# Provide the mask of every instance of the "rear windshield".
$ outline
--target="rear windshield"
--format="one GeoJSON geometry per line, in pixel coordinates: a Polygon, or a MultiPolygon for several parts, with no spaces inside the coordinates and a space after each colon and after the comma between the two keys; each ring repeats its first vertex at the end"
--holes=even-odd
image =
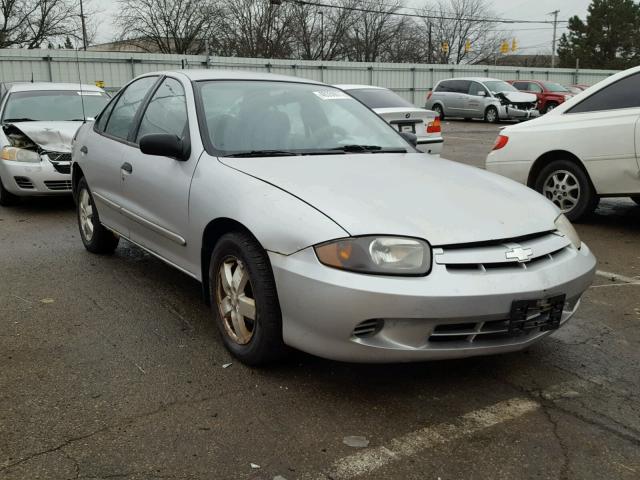
{"type": "Polygon", "coordinates": [[[414,105],[401,97],[392,91],[385,89],[355,89],[353,90],[348,90],[347,93],[354,97],[372,109],[381,108],[414,108],[414,105]]]}
{"type": "Polygon", "coordinates": [[[33,121],[81,121],[85,119],[93,119],[103,108],[110,99],[105,93],[94,91],[56,90],[48,91],[32,91],[14,92],[9,94],[2,118],[2,122],[33,121]]]}
{"type": "Polygon", "coordinates": [[[543,82],[545,89],[552,92],[556,92],[569,93],[569,91],[567,88],[560,84],[551,82],[543,82]]]}

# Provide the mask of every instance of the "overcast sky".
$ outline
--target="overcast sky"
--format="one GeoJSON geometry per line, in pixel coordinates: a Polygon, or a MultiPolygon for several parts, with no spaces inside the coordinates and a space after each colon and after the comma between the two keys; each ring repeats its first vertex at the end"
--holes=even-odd
{"type": "MultiPolygon", "coordinates": [[[[585,17],[590,0],[492,0],[492,10],[499,16],[511,19],[543,20],[553,18],[548,13],[553,10],[560,9],[559,20],[565,20],[574,15],[585,17]]],[[[552,31],[551,25],[541,24],[522,24],[518,25],[504,25],[506,31],[512,31],[517,39],[520,49],[518,53],[550,53],[551,49],[552,31]]],[[[90,0],[93,8],[102,10],[100,16],[98,33],[95,43],[110,42],[116,34],[111,20],[118,10],[117,0],[90,0]]],[[[418,7],[424,5],[424,0],[407,0],[407,6],[418,7]]],[[[557,37],[563,32],[565,28],[559,28],[557,37]]]]}

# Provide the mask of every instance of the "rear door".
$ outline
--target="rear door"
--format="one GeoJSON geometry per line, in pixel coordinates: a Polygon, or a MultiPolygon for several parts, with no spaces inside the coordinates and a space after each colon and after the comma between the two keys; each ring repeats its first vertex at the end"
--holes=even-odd
{"type": "Polygon", "coordinates": [[[125,198],[123,204],[123,213],[127,219],[132,240],[180,267],[185,265],[187,237],[189,191],[191,180],[200,152],[191,152],[191,157],[184,162],[168,157],[143,154],[139,148],[140,139],[147,134],[160,133],[176,135],[190,144],[190,134],[186,92],[191,92],[189,83],[183,84],[178,78],[165,77],[151,96],[140,117],[138,130],[133,132],[125,149],[123,160],[130,164],[130,171],[123,176],[123,187],[125,198]]]}
{"type": "Polygon", "coordinates": [[[468,93],[471,82],[466,80],[451,80],[451,89],[452,91],[450,103],[451,107],[451,111],[450,115],[457,116],[467,116],[468,112],[468,101],[469,97],[468,93]]]}
{"type": "Polygon", "coordinates": [[[129,231],[120,211],[121,206],[124,202],[124,193],[122,187],[122,172],[123,156],[127,143],[129,132],[133,126],[136,114],[144,99],[158,79],[157,75],[138,79],[128,85],[110,103],[101,114],[94,125],[94,129],[82,138],[83,143],[79,148],[85,174],[102,222],[125,236],[129,236],[129,231]]]}

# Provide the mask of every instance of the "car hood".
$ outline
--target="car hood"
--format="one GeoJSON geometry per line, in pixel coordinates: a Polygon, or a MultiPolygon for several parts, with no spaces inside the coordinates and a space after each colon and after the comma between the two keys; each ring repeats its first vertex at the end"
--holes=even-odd
{"type": "Polygon", "coordinates": [[[537,101],[537,96],[534,94],[522,92],[501,92],[510,102],[517,103],[529,103],[537,101]]]}
{"type": "Polygon", "coordinates": [[[388,234],[412,236],[426,239],[434,246],[514,238],[555,229],[554,222],[560,212],[553,204],[534,191],[506,178],[472,167],[423,154],[352,154],[346,155],[274,157],[268,158],[220,158],[224,164],[274,185],[298,197],[331,218],[351,235],[388,234]]]}
{"type": "Polygon", "coordinates": [[[12,132],[21,133],[43,150],[59,152],[70,153],[71,149],[72,140],[77,130],[83,123],[79,121],[30,121],[28,122],[16,122],[4,126],[5,132],[8,134],[12,132]]]}

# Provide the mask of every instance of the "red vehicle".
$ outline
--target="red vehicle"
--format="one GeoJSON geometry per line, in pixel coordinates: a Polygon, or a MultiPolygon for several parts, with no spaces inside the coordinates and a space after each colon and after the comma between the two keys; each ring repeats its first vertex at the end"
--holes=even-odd
{"type": "Polygon", "coordinates": [[[529,93],[533,93],[537,95],[537,109],[542,114],[547,113],[565,101],[573,96],[572,92],[562,85],[554,82],[534,80],[508,80],[507,82],[511,84],[518,90],[529,93]]]}

